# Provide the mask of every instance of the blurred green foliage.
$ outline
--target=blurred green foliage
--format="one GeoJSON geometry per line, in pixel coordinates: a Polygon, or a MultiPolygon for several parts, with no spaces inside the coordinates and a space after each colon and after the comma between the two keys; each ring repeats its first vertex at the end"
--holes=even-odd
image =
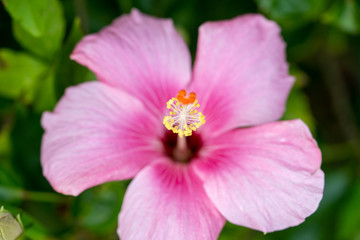
{"type": "Polygon", "coordinates": [[[195,56],[198,28],[203,22],[231,18],[244,13],[259,12],[276,21],[282,28],[282,34],[287,44],[288,60],[291,67],[291,74],[296,77],[296,83],[290,95],[284,119],[301,118],[309,125],[323,152],[323,168],[326,175],[326,183],[324,197],[317,212],[299,226],[279,232],[264,234],[227,223],[219,239],[223,240],[238,239],[290,239],[294,240],[313,239],[360,239],[360,47],[360,0],[245,0],[204,1],[196,0],[133,0],[1,0],[0,13],[0,204],[14,214],[20,213],[25,229],[22,239],[118,239],[116,234],[117,218],[128,182],[107,183],[90,189],[75,198],[55,193],[42,175],[40,163],[40,150],[42,131],[40,124],[42,111],[51,110],[66,88],[95,78],[90,71],[70,60],[69,56],[77,42],[86,34],[97,31],[122,14],[127,13],[134,7],[146,13],[160,17],[172,18],[189,45],[192,55],[195,56]]]}

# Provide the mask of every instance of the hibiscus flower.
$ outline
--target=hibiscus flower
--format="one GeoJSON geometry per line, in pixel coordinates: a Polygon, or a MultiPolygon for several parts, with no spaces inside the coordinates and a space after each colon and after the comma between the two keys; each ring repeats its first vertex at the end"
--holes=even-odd
{"type": "Polygon", "coordinates": [[[44,175],[57,192],[76,196],[86,189],[105,182],[134,178],[127,190],[119,217],[118,234],[122,240],[134,239],[179,240],[216,239],[226,221],[265,232],[275,231],[297,225],[316,210],[322,197],[324,182],[324,175],[320,168],[321,162],[321,153],[307,126],[300,120],[273,122],[282,116],[289,91],[294,80],[288,73],[284,44],[277,24],[257,14],[244,15],[231,20],[205,23],[200,27],[197,53],[193,69],[187,46],[175,29],[171,20],[158,19],[133,10],[131,14],[122,16],[98,33],[84,37],[76,47],[70,58],[93,70],[99,80],[68,88],[53,112],[44,113],[42,122],[45,132],[42,143],[42,163],[44,175]]]}

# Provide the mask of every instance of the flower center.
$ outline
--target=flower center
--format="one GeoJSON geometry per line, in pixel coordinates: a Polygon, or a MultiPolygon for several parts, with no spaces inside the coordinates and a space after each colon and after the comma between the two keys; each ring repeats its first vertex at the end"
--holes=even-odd
{"type": "Polygon", "coordinates": [[[184,138],[180,138],[179,135],[174,133],[170,131],[166,131],[166,132],[162,140],[164,147],[165,154],[172,160],[179,163],[189,163],[190,161],[198,156],[199,152],[203,145],[203,142],[200,135],[195,133],[188,137],[184,138]]]}
{"type": "Polygon", "coordinates": [[[191,136],[193,131],[200,127],[201,125],[205,123],[205,117],[202,113],[197,110],[200,106],[196,98],[196,94],[193,92],[190,93],[188,97],[186,97],[186,90],[180,90],[176,98],[170,99],[167,103],[167,107],[170,111],[170,116],[165,116],[163,120],[164,125],[168,130],[172,130],[175,133],[180,137],[187,136],[191,136]]]}

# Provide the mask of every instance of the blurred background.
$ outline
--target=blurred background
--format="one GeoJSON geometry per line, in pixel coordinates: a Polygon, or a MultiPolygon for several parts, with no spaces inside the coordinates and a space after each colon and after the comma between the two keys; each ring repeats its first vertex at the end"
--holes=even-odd
{"type": "Polygon", "coordinates": [[[282,34],[287,44],[287,55],[291,68],[291,74],[296,77],[296,83],[290,95],[284,119],[301,118],[308,124],[323,153],[323,168],[326,178],[324,197],[318,210],[302,224],[284,231],[266,234],[227,223],[220,236],[220,240],[245,239],[289,239],[293,240],[332,239],[360,239],[360,48],[360,0],[209,0],[205,1],[195,0],[106,0],[1,0],[0,7],[0,204],[14,214],[20,213],[25,229],[22,239],[74,239],[78,240],[105,239],[117,239],[116,233],[117,219],[124,193],[129,182],[113,182],[89,189],[76,198],[55,193],[42,175],[40,163],[40,148],[43,131],[40,122],[42,111],[52,110],[66,87],[96,78],[92,73],[69,59],[69,55],[77,42],[86,34],[98,31],[120,15],[128,12],[135,7],[145,13],[160,17],[172,18],[178,30],[186,40],[194,57],[196,48],[198,27],[206,21],[228,19],[245,13],[258,12],[277,22],[282,27],[282,34]]]}

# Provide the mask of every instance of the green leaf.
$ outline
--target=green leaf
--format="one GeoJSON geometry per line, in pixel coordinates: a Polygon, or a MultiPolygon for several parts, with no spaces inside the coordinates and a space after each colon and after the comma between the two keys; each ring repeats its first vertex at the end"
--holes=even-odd
{"type": "MultiPolygon", "coordinates": [[[[2,186],[19,186],[21,185],[21,181],[20,177],[18,177],[16,173],[10,165],[10,164],[1,163],[0,166],[0,181],[2,186]]],[[[1,193],[1,189],[0,191],[1,193]]]]}
{"type": "Polygon", "coordinates": [[[360,236],[360,210],[359,206],[360,200],[360,182],[357,182],[354,186],[350,199],[347,201],[343,203],[343,206],[340,212],[339,220],[338,222],[339,224],[338,239],[358,239],[360,236]]]}
{"type": "Polygon", "coordinates": [[[3,0],[3,3],[6,9],[14,20],[33,36],[37,37],[42,35],[45,28],[46,16],[47,9],[48,5],[48,1],[40,0],[3,0]]]}
{"type": "Polygon", "coordinates": [[[315,133],[315,122],[311,112],[308,98],[302,91],[297,89],[293,89],[290,94],[288,99],[286,111],[284,114],[284,119],[290,120],[293,119],[300,119],[306,123],[313,133],[314,131],[315,133]]]}
{"type": "Polygon", "coordinates": [[[117,224],[118,215],[120,211],[122,200],[126,190],[126,182],[110,182],[94,188],[87,190],[78,197],[75,207],[80,223],[85,227],[93,231],[101,233],[109,233],[113,232],[116,228],[117,224]]]}
{"type": "Polygon", "coordinates": [[[328,1],[328,0],[274,0],[256,0],[261,11],[268,15],[273,19],[277,21],[284,27],[295,27],[303,25],[310,21],[315,20],[325,7],[328,1]]]}
{"type": "MultiPolygon", "coordinates": [[[[247,228],[232,224],[233,223],[226,222],[226,223],[220,234],[218,239],[221,240],[225,240],[242,239],[246,239],[249,234],[253,230],[247,229],[247,228]]],[[[259,232],[260,236],[262,233],[259,232]]]]}
{"type": "Polygon", "coordinates": [[[42,175],[42,171],[40,161],[40,155],[41,141],[43,130],[40,125],[41,115],[24,106],[19,104],[16,110],[15,120],[11,134],[11,142],[14,150],[12,153],[12,160],[14,168],[18,174],[18,175],[22,177],[25,187],[35,189],[46,189],[48,184],[42,175]],[[31,181],[26,180],[31,178],[31,181]]]}
{"type": "MultiPolygon", "coordinates": [[[[4,129],[0,132],[0,185],[3,186],[14,186],[18,187],[22,185],[21,180],[21,179],[14,170],[10,161],[12,146],[11,148],[10,129],[5,129],[9,127],[0,126],[4,129]]],[[[0,198],[2,201],[3,199],[0,198]]]]}
{"type": "MultiPolygon", "coordinates": [[[[5,124],[2,124],[0,127],[1,128],[0,133],[0,160],[5,157],[9,156],[11,151],[11,146],[9,130],[9,126],[5,124]]],[[[10,121],[13,119],[9,118],[5,120],[3,121],[10,121]]],[[[1,118],[0,120],[2,120],[1,118]]]]}
{"type": "Polygon", "coordinates": [[[58,0],[47,0],[45,10],[43,14],[44,22],[44,29],[40,35],[32,35],[23,25],[18,22],[13,22],[13,29],[14,35],[18,42],[26,49],[38,55],[47,59],[51,59],[60,47],[63,39],[65,28],[65,19],[64,19],[62,6],[58,0]]]}
{"type": "Polygon", "coordinates": [[[40,78],[34,91],[33,103],[35,110],[36,111],[40,113],[41,112],[51,110],[53,109],[56,103],[56,99],[54,85],[54,71],[50,71],[48,74],[40,78]]]}
{"type": "Polygon", "coordinates": [[[286,110],[284,114],[283,119],[291,120],[292,119],[300,119],[304,121],[308,126],[312,132],[315,132],[315,120],[312,114],[308,98],[305,93],[300,89],[307,84],[307,76],[300,70],[293,67],[291,70],[292,74],[296,76],[296,81],[294,86],[290,93],[288,98],[286,110]]]}
{"type": "Polygon", "coordinates": [[[324,23],[326,23],[337,27],[345,32],[349,33],[354,34],[360,33],[360,8],[358,4],[353,0],[345,0],[343,1],[335,1],[328,11],[324,14],[322,19],[324,23]]]}
{"type": "Polygon", "coordinates": [[[133,2],[130,0],[118,0],[116,1],[119,6],[119,7],[122,11],[123,12],[128,13],[126,12],[130,12],[133,6],[133,2]]]}
{"type": "Polygon", "coordinates": [[[0,49],[0,95],[9,98],[15,99],[20,97],[24,97],[26,101],[31,101],[31,96],[28,96],[32,91],[37,79],[42,73],[45,69],[45,65],[41,62],[27,54],[23,53],[15,52],[11,50],[7,49],[0,49]]]}
{"type": "Polygon", "coordinates": [[[90,79],[91,72],[86,68],[71,60],[70,56],[75,46],[80,40],[83,36],[83,33],[81,29],[80,23],[80,19],[75,19],[70,33],[68,37],[62,50],[57,59],[58,59],[57,66],[55,74],[55,90],[57,98],[60,98],[63,94],[66,88],[70,86],[79,84],[90,79]]]}

